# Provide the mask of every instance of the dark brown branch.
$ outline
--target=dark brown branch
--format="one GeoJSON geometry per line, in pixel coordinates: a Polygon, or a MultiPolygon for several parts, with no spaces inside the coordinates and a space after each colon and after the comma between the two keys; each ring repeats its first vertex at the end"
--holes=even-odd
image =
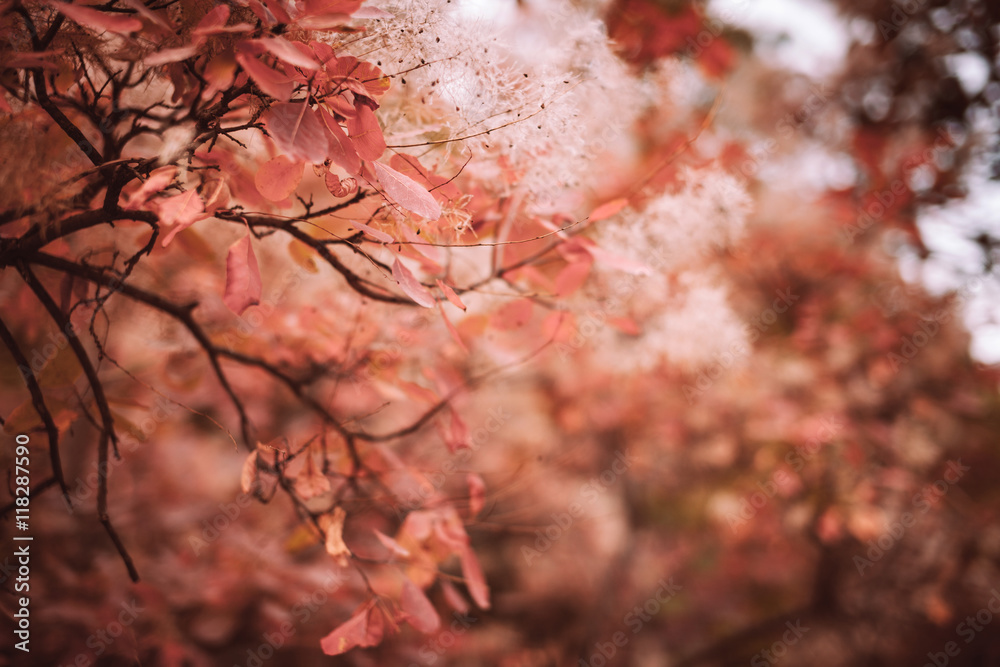
{"type": "Polygon", "coordinates": [[[55,224],[53,229],[44,229],[37,225],[24,234],[21,238],[8,245],[0,255],[0,268],[13,265],[25,257],[37,251],[54,240],[82,230],[120,220],[133,220],[152,224],[158,221],[156,214],[148,211],[132,211],[95,209],[71,216],[55,224]]]}
{"type": "Polygon", "coordinates": [[[62,312],[28,265],[22,264],[19,269],[25,281],[54,321],[66,337],[87,378],[95,399],[102,422],[98,452],[98,464],[99,478],[97,498],[98,517],[122,558],[131,579],[137,583],[139,576],[131,557],[111,524],[107,508],[107,498],[108,456],[109,444],[113,445],[118,457],[117,442],[113,418],[100,380],[87,352],[80,341],[70,321],[62,312]]]}
{"type": "Polygon", "coordinates": [[[58,483],[62,491],[68,507],[72,507],[62,468],[59,449],[59,433],[46,403],[42,392],[29,361],[22,351],[13,335],[4,322],[0,319],[0,337],[10,352],[20,370],[31,396],[33,406],[44,424],[48,438],[50,458],[53,476],[58,483]]]}
{"type": "Polygon", "coordinates": [[[249,420],[242,402],[239,399],[219,363],[220,349],[215,346],[191,314],[197,303],[181,306],[166,300],[153,293],[123,282],[121,277],[107,273],[101,269],[79,264],[54,256],[43,253],[37,253],[27,258],[27,261],[48,267],[83,278],[91,282],[102,285],[148,305],[180,321],[205,351],[215,374],[224,390],[233,403],[239,415],[241,426],[241,433],[247,447],[253,448],[249,420]]]}

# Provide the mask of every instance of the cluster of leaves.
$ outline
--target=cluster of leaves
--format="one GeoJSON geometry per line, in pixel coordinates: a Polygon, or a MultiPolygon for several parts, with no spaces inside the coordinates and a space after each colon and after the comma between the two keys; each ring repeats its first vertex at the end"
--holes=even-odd
{"type": "MultiPolygon", "coordinates": [[[[390,154],[376,113],[396,76],[346,51],[354,36],[391,15],[353,0],[290,3],[254,0],[237,4],[122,1],[96,5],[10,1],[2,5],[5,133],[12,138],[23,128],[43,128],[25,146],[24,160],[6,175],[0,254],[6,303],[2,326],[10,379],[20,376],[30,395],[6,416],[6,432],[45,432],[52,475],[34,484],[34,496],[56,486],[72,508],[75,494],[62,462],[68,439],[80,437],[97,445],[97,515],[134,581],[140,571],[112,524],[108,482],[124,447],[148,436],[130,420],[143,412],[137,389],[151,402],[163,399],[252,450],[243,471],[244,491],[267,503],[280,488],[338,567],[351,568],[364,583],[368,601],[320,644],[331,655],[377,644],[403,621],[428,634],[439,627],[438,615],[425,595],[447,563],[457,561],[471,596],[482,609],[490,606],[489,590],[459,514],[450,501],[384,445],[421,433],[436,422],[451,451],[470,447],[470,432],[451,403],[492,371],[466,374],[471,332],[517,327],[532,304],[526,297],[514,309],[480,313],[459,332],[444,309],[467,310],[461,295],[497,282],[524,291],[515,273],[546,262],[534,279],[551,286],[551,272],[569,268],[578,287],[580,249],[563,260],[555,251],[567,238],[549,221],[503,232],[507,241],[539,240],[505,256],[494,251],[488,272],[462,287],[453,284],[451,248],[478,247],[519,213],[509,202],[490,197],[472,180],[464,193],[453,181],[463,166],[446,154],[438,167],[454,170],[449,179],[403,151],[390,154]],[[366,507],[382,515],[382,556],[360,558],[344,543],[345,524],[366,507]],[[136,340],[146,321],[171,332],[170,353],[160,360],[136,340]],[[224,271],[209,276],[216,243],[244,230],[228,245],[224,271]],[[50,191],[16,175],[36,168],[60,180],[50,191]],[[268,280],[267,268],[297,266],[290,281],[268,280]],[[377,357],[393,336],[417,348],[377,357]],[[443,349],[428,330],[446,330],[452,342],[443,349]],[[439,310],[436,320],[411,314],[416,306],[439,310]],[[365,574],[386,564],[399,576],[365,574]],[[380,414],[389,402],[401,408],[393,415],[380,414]],[[136,307],[147,311],[149,320],[132,316],[136,307]],[[421,490],[418,504],[403,504],[421,490]],[[302,276],[316,274],[307,289],[302,276]]],[[[453,607],[467,608],[462,596],[446,582],[453,607]]],[[[469,489],[481,495],[481,479],[472,477],[469,489]]],[[[560,295],[572,289],[557,278],[560,295]]]]}

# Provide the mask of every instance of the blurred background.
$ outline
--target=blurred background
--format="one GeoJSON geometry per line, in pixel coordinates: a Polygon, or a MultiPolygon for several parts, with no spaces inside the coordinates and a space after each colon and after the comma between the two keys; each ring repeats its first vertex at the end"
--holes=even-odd
{"type": "MultiPolygon", "coordinates": [[[[477,471],[487,483],[486,508],[466,526],[493,592],[493,608],[447,616],[457,603],[440,587],[428,593],[446,621],[440,634],[424,637],[408,629],[373,649],[326,658],[318,640],[350,615],[362,597],[360,584],[338,580],[323,546],[300,527],[288,499],[242,503],[239,482],[245,455],[191,414],[144,394],[121,412],[137,435],[114,479],[110,510],[144,577],[133,586],[93,514],[92,453],[70,445],[65,464],[78,501],[72,516],[54,492],[33,500],[32,584],[39,600],[30,661],[9,649],[6,629],[1,660],[18,665],[627,665],[636,667],[718,665],[1000,665],[1000,333],[997,264],[1000,233],[1000,156],[998,142],[1000,4],[985,1],[639,0],[564,3],[560,0],[456,0],[457,17],[508,38],[512,57],[540,58],[571,12],[584,11],[603,20],[617,58],[661,100],[629,122],[627,146],[614,149],[637,171],[656,166],[654,184],[691,183],[690,172],[712,164],[730,180],[701,182],[698,187],[738,188],[750,198],[719,197],[747,218],[739,239],[703,249],[734,316],[723,325],[696,312],[714,312],[715,291],[689,286],[688,314],[632,333],[627,321],[654,322],[638,277],[602,307],[613,277],[593,276],[579,318],[592,317],[594,329],[460,400],[470,430],[488,430],[460,471],[477,471]],[[729,328],[746,337],[744,347],[729,347],[729,328]],[[695,358],[683,351],[692,339],[706,344],[695,358]]],[[[450,457],[439,441],[416,437],[399,446],[428,476],[443,469],[450,457]]],[[[170,387],[212,402],[178,352],[166,343],[170,387]]],[[[602,167],[595,154],[595,200],[608,199],[628,188],[602,167]]],[[[3,357],[4,416],[23,399],[15,368],[3,357]]],[[[464,474],[455,474],[438,490],[461,506],[468,494],[464,474]]],[[[152,344],[177,334],[146,321],[152,344]]],[[[11,572],[3,568],[0,583],[10,592],[11,572]]]]}

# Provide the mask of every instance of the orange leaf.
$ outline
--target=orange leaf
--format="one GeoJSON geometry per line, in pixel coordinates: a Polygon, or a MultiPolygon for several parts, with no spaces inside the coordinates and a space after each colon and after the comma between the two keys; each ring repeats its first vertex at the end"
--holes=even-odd
{"type": "Polygon", "coordinates": [[[304,162],[295,162],[286,156],[280,155],[262,165],[255,176],[254,182],[258,192],[268,200],[278,202],[287,198],[296,190],[304,174],[304,162]]]}
{"type": "Polygon", "coordinates": [[[464,311],[466,310],[466,307],[452,288],[439,279],[436,282],[437,286],[441,289],[443,293],[449,302],[464,311]]]}

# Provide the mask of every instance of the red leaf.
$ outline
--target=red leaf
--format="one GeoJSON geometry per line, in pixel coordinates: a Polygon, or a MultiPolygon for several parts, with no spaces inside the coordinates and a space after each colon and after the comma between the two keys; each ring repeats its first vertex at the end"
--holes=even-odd
{"type": "Polygon", "coordinates": [[[361,160],[353,144],[339,124],[325,108],[320,107],[320,115],[332,136],[328,146],[330,160],[351,174],[358,174],[361,170],[361,160]]]}
{"type": "Polygon", "coordinates": [[[256,175],[254,180],[256,187],[260,194],[269,200],[277,202],[288,198],[295,190],[301,181],[304,171],[304,163],[294,161],[283,155],[279,155],[261,166],[256,175]]]}
{"type": "Polygon", "coordinates": [[[440,288],[449,302],[464,311],[466,310],[466,307],[452,288],[439,279],[436,282],[438,287],[440,288]]]}
{"type": "Polygon", "coordinates": [[[337,655],[342,654],[356,647],[370,647],[375,646],[381,642],[384,634],[384,617],[373,600],[365,605],[348,620],[322,639],[320,645],[326,655],[337,655]]]}
{"type": "Polygon", "coordinates": [[[388,197],[394,202],[406,209],[431,221],[439,219],[442,212],[440,206],[425,188],[415,181],[388,166],[375,162],[374,166],[376,174],[388,197]]]}
{"type": "Polygon", "coordinates": [[[408,579],[405,579],[403,583],[400,604],[402,611],[406,614],[407,620],[416,630],[425,634],[431,634],[439,630],[441,625],[440,618],[432,604],[421,589],[408,579]]]}
{"type": "Polygon", "coordinates": [[[227,271],[225,292],[223,300],[227,307],[238,315],[243,313],[248,307],[259,303],[262,291],[261,278],[257,261],[251,245],[251,237],[249,230],[245,236],[230,247],[227,257],[227,271]]]}
{"type": "Polygon", "coordinates": [[[429,308],[434,306],[436,301],[427,288],[418,281],[409,269],[408,269],[396,258],[392,266],[392,272],[394,280],[399,284],[405,294],[418,304],[429,308]]]}
{"type": "Polygon", "coordinates": [[[377,160],[384,153],[386,146],[383,134],[373,110],[367,104],[358,102],[355,106],[357,112],[356,117],[347,119],[347,126],[353,146],[362,159],[373,161],[377,160]]]}
{"type": "Polygon", "coordinates": [[[485,503],[485,484],[482,478],[478,474],[470,473],[467,476],[467,483],[469,490],[469,505],[470,517],[476,517],[483,508],[485,503]]]}
{"type": "Polygon", "coordinates": [[[303,103],[274,103],[264,116],[264,123],[268,132],[280,151],[292,159],[321,165],[327,158],[329,153],[329,132],[315,111],[303,103]]]}
{"type": "Polygon", "coordinates": [[[102,12],[88,7],[57,2],[48,3],[68,18],[81,25],[99,33],[108,31],[120,34],[126,34],[142,30],[142,23],[138,18],[119,14],[102,12]]]}
{"type": "Polygon", "coordinates": [[[262,92],[280,101],[289,101],[293,88],[293,83],[287,75],[282,74],[261,62],[257,57],[247,50],[243,49],[241,44],[241,49],[236,55],[236,60],[258,86],[262,92]]]}

